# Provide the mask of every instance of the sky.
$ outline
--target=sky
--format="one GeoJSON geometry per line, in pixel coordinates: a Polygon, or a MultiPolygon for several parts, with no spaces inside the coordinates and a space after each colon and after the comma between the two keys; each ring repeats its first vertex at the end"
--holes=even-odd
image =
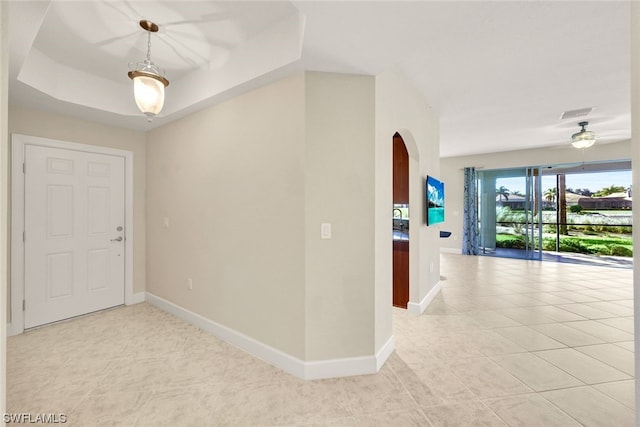
{"type": "MultiPolygon", "coordinates": [[[[629,188],[632,182],[632,178],[631,171],[614,171],[610,172],[593,172],[582,174],[566,174],[566,187],[574,189],[588,189],[594,193],[601,189],[614,185],[629,188]]],[[[496,181],[496,187],[504,186],[512,192],[519,191],[524,194],[525,192],[525,180],[523,176],[520,178],[498,178],[496,181]]],[[[551,188],[556,187],[556,182],[555,175],[542,176],[542,191],[551,188]]]]}

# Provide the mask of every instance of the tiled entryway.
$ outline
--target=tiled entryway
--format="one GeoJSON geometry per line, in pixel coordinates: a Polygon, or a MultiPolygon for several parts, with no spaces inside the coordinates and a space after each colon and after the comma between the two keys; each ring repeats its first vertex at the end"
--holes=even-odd
{"type": "Polygon", "coordinates": [[[69,426],[392,426],[584,426],[617,427],[633,426],[633,330],[632,271],[627,269],[443,254],[441,268],[443,289],[424,315],[418,317],[394,308],[396,350],[378,375],[303,382],[147,304],[123,307],[39,329],[8,339],[8,408],[9,412],[66,413],[69,426]]]}

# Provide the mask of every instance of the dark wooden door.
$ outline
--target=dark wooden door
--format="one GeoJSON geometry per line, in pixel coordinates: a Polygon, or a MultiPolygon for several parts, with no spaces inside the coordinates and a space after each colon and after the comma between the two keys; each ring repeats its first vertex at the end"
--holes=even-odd
{"type": "Polygon", "coordinates": [[[402,137],[397,133],[393,138],[393,204],[409,204],[409,158],[407,150],[402,137]]]}
{"type": "Polygon", "coordinates": [[[393,245],[393,306],[405,308],[406,310],[409,299],[409,241],[394,240],[393,245]]]}
{"type": "MultiPolygon", "coordinates": [[[[406,308],[409,301],[409,240],[393,240],[393,305],[397,307],[406,308]]],[[[393,204],[409,204],[409,158],[407,149],[401,136],[397,132],[393,138],[393,204]]]]}

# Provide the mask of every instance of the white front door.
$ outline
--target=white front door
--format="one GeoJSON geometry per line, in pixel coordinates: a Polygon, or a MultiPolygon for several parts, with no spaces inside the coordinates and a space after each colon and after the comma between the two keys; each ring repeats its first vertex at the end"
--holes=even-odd
{"type": "Polygon", "coordinates": [[[106,308],[124,304],[125,250],[124,157],[31,145],[25,145],[25,265],[24,276],[25,308],[24,315],[25,329],[106,308]]]}

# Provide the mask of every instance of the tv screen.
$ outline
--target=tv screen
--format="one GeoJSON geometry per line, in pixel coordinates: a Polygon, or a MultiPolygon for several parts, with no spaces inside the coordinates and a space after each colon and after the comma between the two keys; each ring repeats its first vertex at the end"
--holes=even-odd
{"type": "Polygon", "coordinates": [[[427,176],[426,182],[427,218],[427,226],[433,225],[439,223],[444,222],[444,183],[431,176],[427,176]]]}

